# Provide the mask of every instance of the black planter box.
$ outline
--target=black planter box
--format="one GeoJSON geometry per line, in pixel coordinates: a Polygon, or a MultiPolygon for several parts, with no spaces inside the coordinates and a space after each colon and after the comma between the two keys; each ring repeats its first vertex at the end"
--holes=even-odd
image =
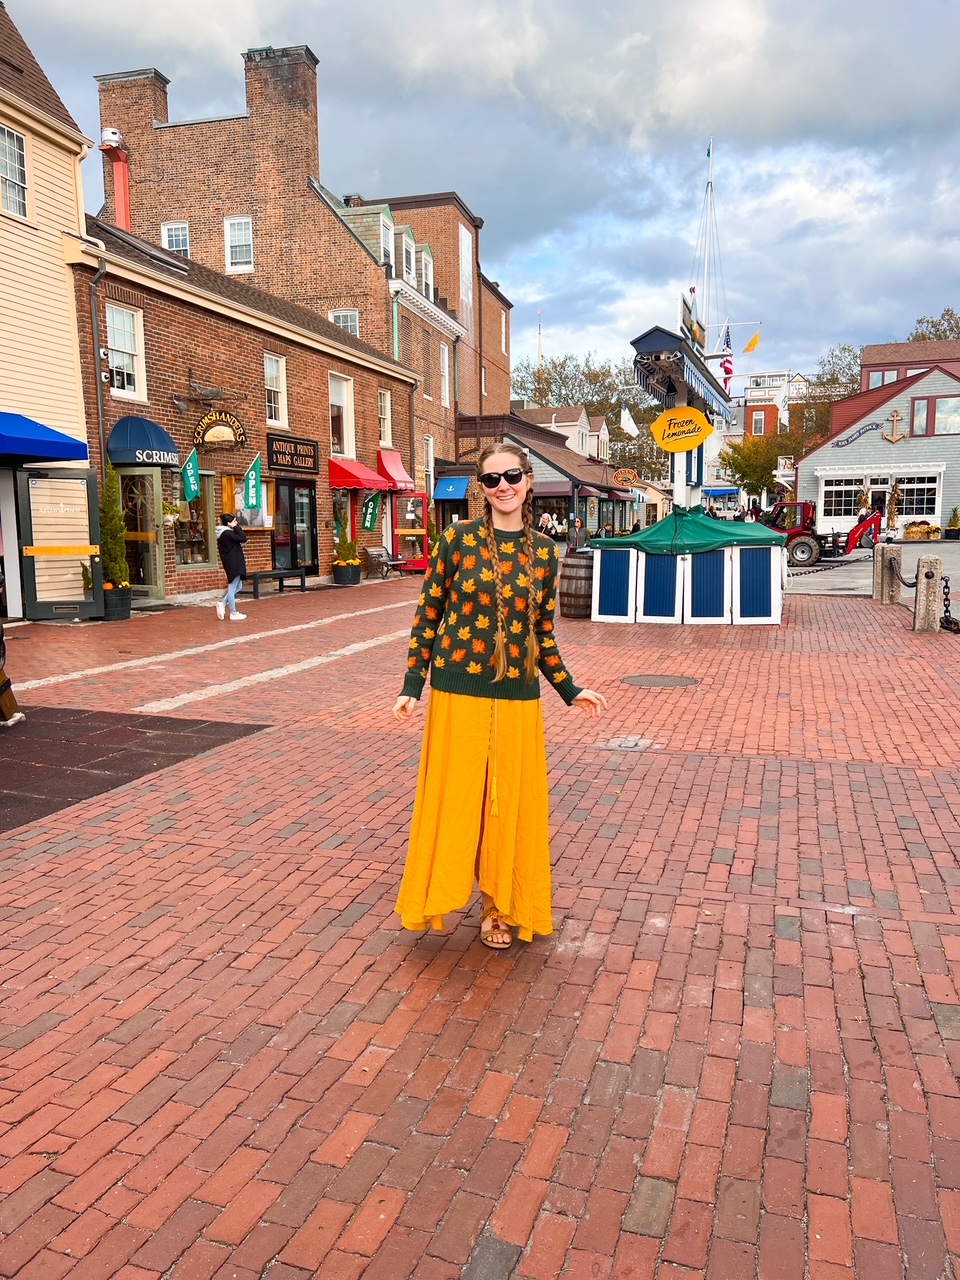
{"type": "Polygon", "coordinates": [[[341,565],[335,564],[332,566],[334,582],[337,585],[355,585],[360,584],[362,565],[341,565]]]}
{"type": "Polygon", "coordinates": [[[103,591],[103,614],[104,620],[128,620],[131,615],[132,588],[115,588],[103,591]]]}

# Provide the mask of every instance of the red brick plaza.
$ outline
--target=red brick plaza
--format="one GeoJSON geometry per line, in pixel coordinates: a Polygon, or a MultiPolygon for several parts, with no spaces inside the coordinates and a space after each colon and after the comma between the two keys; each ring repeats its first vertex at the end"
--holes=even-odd
{"type": "Polygon", "coordinates": [[[212,609],[191,608],[100,626],[28,626],[8,632],[9,667],[25,707],[75,707],[262,725],[261,731],[0,836],[0,1276],[28,1280],[220,1280],[589,1279],[938,1280],[960,1271],[960,915],[957,639],[913,635],[906,612],[852,599],[789,597],[783,628],[627,628],[560,621],[561,645],[578,679],[607,693],[612,712],[598,724],[547,700],[555,860],[555,936],[496,955],[478,945],[475,909],[440,937],[401,933],[393,914],[421,729],[391,721],[417,583],[404,581],[251,602],[243,628],[219,624],[212,609]],[[689,676],[699,684],[651,689],[621,682],[626,675],[689,676]]]}

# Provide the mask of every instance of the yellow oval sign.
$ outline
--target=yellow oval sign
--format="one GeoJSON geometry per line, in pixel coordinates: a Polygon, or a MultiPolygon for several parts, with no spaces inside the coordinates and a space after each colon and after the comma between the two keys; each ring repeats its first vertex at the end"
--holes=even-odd
{"type": "Polygon", "coordinates": [[[714,427],[700,410],[690,407],[679,407],[664,411],[649,427],[656,443],[665,451],[675,453],[688,451],[696,448],[706,440],[714,431],[714,427]]]}

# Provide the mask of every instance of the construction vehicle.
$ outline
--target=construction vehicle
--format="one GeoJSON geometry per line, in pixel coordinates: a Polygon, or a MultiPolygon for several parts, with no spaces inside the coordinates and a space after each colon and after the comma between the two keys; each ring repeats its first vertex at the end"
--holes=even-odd
{"type": "Polygon", "coordinates": [[[846,533],[824,528],[824,520],[817,520],[815,503],[809,502],[778,502],[761,520],[767,526],[785,534],[787,538],[788,563],[792,566],[807,567],[814,565],[821,558],[846,556],[859,547],[872,548],[880,538],[883,515],[878,511],[872,511],[860,517],[854,527],[846,533]]]}

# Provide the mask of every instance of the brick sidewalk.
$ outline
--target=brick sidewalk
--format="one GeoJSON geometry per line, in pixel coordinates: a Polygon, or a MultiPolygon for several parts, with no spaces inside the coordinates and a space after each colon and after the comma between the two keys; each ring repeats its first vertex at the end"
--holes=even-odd
{"type": "Polygon", "coordinates": [[[420,941],[398,930],[393,913],[420,738],[388,717],[407,645],[389,637],[410,622],[410,582],[264,601],[250,608],[249,642],[194,608],[102,627],[12,629],[9,669],[19,686],[100,665],[144,664],[22,690],[22,703],[132,711],[155,698],[203,697],[163,714],[262,723],[264,730],[0,837],[0,1192],[0,1276],[36,1279],[349,1280],[564,1278],[767,1280],[931,1280],[960,1275],[960,970],[956,638],[913,636],[905,613],[860,600],[790,598],[784,628],[626,628],[562,622],[559,637],[576,676],[611,697],[611,714],[598,725],[545,701],[553,802],[556,935],[495,955],[477,944],[475,911],[420,941]],[[688,675],[700,684],[660,690],[622,684],[625,674],[688,675]]]}

